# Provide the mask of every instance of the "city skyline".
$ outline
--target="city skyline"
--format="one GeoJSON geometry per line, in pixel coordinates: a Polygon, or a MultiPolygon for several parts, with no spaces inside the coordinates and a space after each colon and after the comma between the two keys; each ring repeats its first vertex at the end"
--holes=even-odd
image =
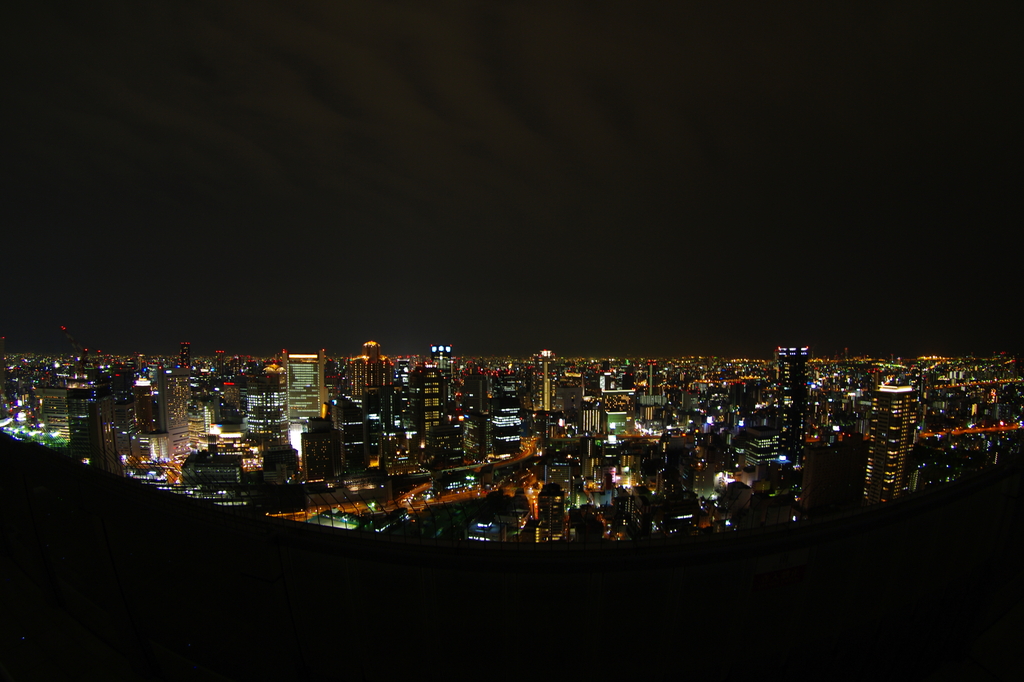
{"type": "Polygon", "coordinates": [[[454,673],[523,678],[524,666],[504,665],[516,622],[591,611],[596,597],[617,614],[639,587],[658,596],[640,602],[641,650],[580,647],[525,646],[527,664],[543,677],[637,675],[698,677],[972,679],[1019,667],[1007,642],[1023,614],[1019,595],[1024,433],[1024,351],[1018,318],[1020,230],[1019,2],[730,3],[347,0],[260,0],[256,3],[99,0],[86,4],[14,3],[0,24],[4,72],[0,342],[1,585],[0,678],[295,679],[423,675],[445,642],[454,673]],[[795,614],[765,650],[741,646],[733,623],[760,621],[768,605],[795,614]],[[358,617],[408,615],[392,636],[373,627],[310,628],[334,602],[358,617]],[[497,630],[454,595],[480,588],[514,626],[497,630]],[[696,645],[679,647],[696,625],[696,645]]]}
{"type": "Polygon", "coordinates": [[[50,330],[65,324],[89,347],[152,351],[187,338],[195,347],[268,354],[281,346],[350,348],[371,336],[399,354],[448,338],[467,354],[526,354],[547,346],[570,355],[762,355],[790,339],[829,354],[963,355],[1019,350],[1013,299],[1018,236],[1016,115],[1009,89],[1018,7],[1008,2],[938,11],[928,3],[834,8],[781,4],[702,8],[651,2],[610,7],[475,3],[367,8],[355,3],[269,2],[245,16],[219,0],[193,8],[158,0],[143,11],[119,0],[105,0],[85,12],[56,13],[31,3],[11,9],[3,46],[12,69],[3,121],[14,134],[2,161],[6,221],[4,333],[11,348],[59,351],[62,341],[50,330]]]}
{"type": "MultiPolygon", "coordinates": [[[[319,343],[261,348],[246,347],[231,349],[215,344],[188,344],[193,365],[198,358],[215,359],[219,357],[283,358],[299,349],[315,353],[324,352],[328,358],[356,358],[362,356],[364,342],[353,344],[319,343]]],[[[912,360],[918,358],[984,358],[1002,356],[1013,358],[1021,354],[1011,346],[982,350],[978,352],[954,353],[932,352],[902,353],[882,347],[871,353],[855,347],[844,346],[822,349],[799,338],[798,343],[808,351],[810,360],[854,359],[873,359],[912,360]]],[[[634,359],[713,358],[775,362],[779,350],[788,346],[775,343],[751,354],[717,352],[661,354],[632,351],[613,353],[594,352],[590,353],[557,352],[559,357],[570,359],[634,359]]],[[[180,357],[179,346],[186,344],[174,342],[160,343],[154,347],[130,346],[126,341],[114,339],[112,346],[88,346],[80,344],[91,359],[98,353],[105,357],[125,358],[140,354],[144,356],[178,362],[180,357]]],[[[61,356],[76,356],[78,351],[58,329],[55,341],[50,339],[34,347],[26,347],[17,343],[12,345],[11,336],[4,336],[7,355],[30,354],[61,356]]],[[[465,352],[460,344],[449,344],[448,358],[535,358],[543,344],[537,344],[535,348],[524,347],[520,352],[489,352],[485,347],[478,352],[465,352]]],[[[387,356],[407,358],[417,357],[431,359],[433,344],[422,342],[395,350],[390,343],[371,342],[386,350],[387,356]]]]}

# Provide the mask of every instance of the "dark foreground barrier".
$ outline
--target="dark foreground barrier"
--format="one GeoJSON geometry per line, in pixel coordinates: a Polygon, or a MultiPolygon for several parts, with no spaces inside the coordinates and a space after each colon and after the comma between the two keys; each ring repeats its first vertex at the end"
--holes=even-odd
{"type": "Polygon", "coordinates": [[[962,657],[974,640],[1023,594],[1021,464],[1011,460],[955,483],[832,521],[792,524],[773,533],[739,532],[681,541],[592,545],[443,542],[380,537],[251,515],[165,493],[81,465],[41,447],[0,437],[0,549],[57,605],[127,659],[142,676],[174,680],[193,665],[238,680],[321,680],[419,676],[423,679],[569,679],[573,677],[679,679],[916,679],[962,657]]]}

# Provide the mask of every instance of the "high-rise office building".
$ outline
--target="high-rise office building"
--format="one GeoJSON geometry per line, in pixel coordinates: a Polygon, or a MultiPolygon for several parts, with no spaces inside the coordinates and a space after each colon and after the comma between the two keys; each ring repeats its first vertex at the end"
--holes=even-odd
{"type": "Polygon", "coordinates": [[[351,472],[367,466],[364,437],[364,415],[361,405],[347,398],[342,397],[337,399],[332,411],[334,426],[342,435],[345,455],[344,464],[346,472],[351,472]]]}
{"type": "Polygon", "coordinates": [[[522,425],[523,421],[520,412],[520,405],[518,399],[514,397],[496,395],[491,398],[490,419],[492,426],[492,438],[494,455],[499,458],[503,458],[517,454],[521,448],[522,425]]]}
{"type": "Polygon", "coordinates": [[[369,466],[379,466],[386,441],[398,435],[400,418],[396,410],[396,396],[394,387],[390,385],[378,387],[365,387],[362,403],[364,420],[363,425],[363,436],[365,460],[369,466]]]}
{"type": "Polygon", "coordinates": [[[539,384],[540,392],[540,409],[546,412],[550,412],[552,408],[553,382],[553,376],[555,356],[554,352],[550,350],[541,350],[538,357],[539,363],[540,380],[539,384]]]}
{"type": "Polygon", "coordinates": [[[910,455],[914,440],[914,433],[917,423],[917,395],[912,386],[900,386],[882,385],[873,393],[869,435],[868,460],[865,478],[864,499],[867,504],[875,504],[899,498],[909,492],[910,474],[910,455]]]}
{"type": "Polygon", "coordinates": [[[450,344],[433,344],[431,347],[431,358],[432,362],[438,369],[443,376],[447,377],[451,377],[452,361],[452,356],[451,354],[452,348],[450,344]]]}
{"type": "Polygon", "coordinates": [[[439,368],[430,363],[416,368],[409,374],[409,396],[415,439],[410,445],[418,454],[427,448],[432,432],[441,422],[444,415],[445,397],[445,380],[439,368]]]}
{"type": "Polygon", "coordinates": [[[466,414],[462,422],[463,450],[469,460],[475,462],[482,462],[488,459],[493,453],[493,424],[486,414],[471,412],[466,414]]]}
{"type": "Polygon", "coordinates": [[[364,344],[362,355],[351,359],[349,366],[349,394],[354,400],[361,401],[368,388],[376,388],[392,385],[394,364],[389,357],[380,354],[380,344],[374,341],[369,341],[364,344]]]}
{"type": "Polygon", "coordinates": [[[302,467],[307,481],[312,482],[326,481],[331,483],[342,477],[344,468],[344,449],[342,433],[333,427],[333,423],[329,413],[324,412],[323,416],[309,419],[309,430],[301,435],[302,455],[302,467]]]}
{"type": "Polygon", "coordinates": [[[539,524],[538,540],[559,541],[565,539],[565,521],[566,501],[565,492],[558,483],[549,483],[544,485],[537,499],[538,516],[539,524]]]}
{"type": "Polygon", "coordinates": [[[139,440],[138,423],[136,418],[134,401],[130,402],[120,402],[115,399],[113,416],[114,420],[114,431],[116,454],[123,461],[136,462],[142,454],[139,440]]]}
{"type": "Polygon", "coordinates": [[[755,425],[744,428],[744,441],[743,450],[746,466],[766,464],[770,462],[775,462],[779,460],[780,446],[780,433],[778,429],[762,425],[755,425]]]}
{"type": "Polygon", "coordinates": [[[320,416],[321,407],[327,399],[327,391],[325,381],[325,352],[321,350],[316,353],[292,353],[282,352],[285,369],[289,425],[289,442],[297,452],[301,452],[301,435],[309,419],[320,416]]]}
{"type": "Polygon", "coordinates": [[[465,376],[463,380],[461,394],[461,407],[466,412],[474,412],[486,415],[489,409],[489,397],[490,393],[488,376],[480,373],[473,373],[465,376]]]}
{"type": "Polygon", "coordinates": [[[135,410],[135,416],[139,433],[152,433],[156,431],[156,420],[154,410],[154,401],[151,381],[147,379],[139,379],[134,382],[133,391],[135,410]]]}
{"type": "Polygon", "coordinates": [[[620,435],[632,431],[634,427],[634,411],[635,391],[622,389],[618,390],[605,390],[601,392],[601,403],[604,426],[604,432],[610,435],[620,435]]]}
{"type": "Polygon", "coordinates": [[[809,355],[809,347],[778,347],[777,351],[779,392],[779,411],[780,451],[782,456],[795,463],[800,463],[802,459],[805,431],[807,392],[807,374],[806,365],[809,355]]]}
{"type": "Polygon", "coordinates": [[[259,447],[261,452],[270,447],[289,444],[289,423],[287,410],[286,381],[284,369],[276,365],[269,365],[262,376],[249,378],[247,385],[245,423],[248,439],[259,447]]]}
{"type": "Polygon", "coordinates": [[[174,369],[161,369],[156,372],[157,382],[156,409],[156,424],[157,430],[168,434],[172,456],[183,456],[189,454],[188,409],[190,394],[190,371],[186,368],[176,368],[174,369]]]}
{"type": "Polygon", "coordinates": [[[121,462],[117,455],[114,427],[114,399],[109,385],[80,383],[70,383],[67,392],[70,454],[73,458],[112,473],[123,474],[121,462]]]}
{"type": "Polygon", "coordinates": [[[48,430],[56,433],[64,439],[69,439],[70,435],[69,426],[68,397],[68,388],[42,388],[35,391],[40,402],[39,411],[40,422],[45,425],[48,430]]]}
{"type": "Polygon", "coordinates": [[[181,342],[180,345],[178,366],[182,368],[191,368],[191,361],[190,342],[181,342]]]}
{"type": "Polygon", "coordinates": [[[288,419],[294,424],[320,416],[322,406],[327,398],[325,380],[325,354],[323,349],[315,353],[283,353],[286,374],[287,388],[288,419]]]}

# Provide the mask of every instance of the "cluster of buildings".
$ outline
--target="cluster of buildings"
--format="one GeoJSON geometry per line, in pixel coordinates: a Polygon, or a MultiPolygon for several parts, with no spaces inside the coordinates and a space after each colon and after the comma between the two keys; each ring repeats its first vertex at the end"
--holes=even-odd
{"type": "Polygon", "coordinates": [[[4,429],[110,472],[240,505],[237,489],[257,485],[298,485],[321,492],[325,509],[340,512],[345,504],[331,490],[369,496],[383,504],[415,489],[389,530],[422,532],[430,509],[414,504],[425,497],[437,502],[476,492],[475,506],[460,517],[459,527],[433,530],[479,539],[576,540],[681,534],[776,523],[891,501],[925,486],[951,480],[1020,450],[1022,399],[1019,362],[1013,357],[889,359],[812,358],[809,347],[778,347],[773,359],[565,359],[546,349],[529,358],[471,358],[454,356],[450,345],[436,344],[421,356],[389,357],[371,340],[353,357],[329,357],[324,350],[288,352],[264,359],[218,353],[195,359],[187,342],[175,357],[51,358],[27,355],[3,361],[4,429]]]}

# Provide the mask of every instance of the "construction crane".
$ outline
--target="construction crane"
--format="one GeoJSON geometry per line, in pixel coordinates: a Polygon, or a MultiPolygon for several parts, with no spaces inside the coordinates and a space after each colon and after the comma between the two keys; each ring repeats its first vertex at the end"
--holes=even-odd
{"type": "Polygon", "coordinates": [[[85,376],[85,370],[87,363],[88,349],[81,346],[72,335],[66,327],[62,325],[60,328],[71,344],[74,352],[76,373],[81,376],[85,376]]]}

